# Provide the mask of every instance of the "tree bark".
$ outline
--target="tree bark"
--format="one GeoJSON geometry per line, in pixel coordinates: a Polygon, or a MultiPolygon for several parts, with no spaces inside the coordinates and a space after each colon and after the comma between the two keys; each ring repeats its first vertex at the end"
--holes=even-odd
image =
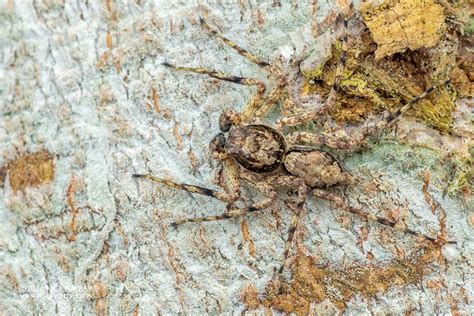
{"type": "MultiPolygon", "coordinates": [[[[246,289],[255,288],[261,300],[282,259],[287,230],[292,215],[282,202],[270,210],[226,221],[183,225],[174,230],[169,224],[178,219],[222,213],[226,208],[221,202],[132,177],[133,173],[149,173],[179,182],[217,188],[214,178],[219,164],[211,158],[207,145],[218,131],[218,115],[226,108],[241,109],[254,93],[254,88],[211,79],[205,76],[170,70],[161,64],[166,61],[177,65],[210,67],[234,75],[268,80],[264,71],[206,33],[198,24],[200,15],[234,41],[269,62],[300,55],[303,51],[333,42],[337,31],[315,39],[314,26],[338,8],[323,1],[92,1],[10,1],[0,4],[0,76],[1,126],[0,131],[2,183],[0,210],[0,310],[7,314],[84,314],[96,313],[191,314],[240,312],[253,306],[245,297],[246,289]]],[[[443,173],[443,156],[431,150],[383,140],[365,151],[346,155],[341,163],[361,180],[361,185],[333,191],[353,205],[364,207],[383,205],[387,214],[408,212],[406,223],[410,229],[435,237],[439,230],[439,220],[425,200],[421,173],[428,168],[433,175],[429,192],[445,211],[448,236],[459,243],[442,247],[443,264],[431,261],[423,267],[429,269],[421,279],[388,287],[375,296],[353,295],[345,301],[346,313],[399,313],[415,310],[426,313],[468,312],[473,293],[467,282],[472,259],[472,217],[463,198],[443,194],[443,182],[436,177],[443,173]]],[[[365,222],[326,202],[310,196],[292,257],[312,256],[315,264],[335,271],[353,265],[382,268],[420,247],[413,236],[365,222]]],[[[244,186],[243,195],[247,203],[262,198],[253,188],[244,186]]],[[[282,309],[261,302],[255,306],[261,313],[267,308],[282,309]]],[[[325,311],[316,298],[310,310],[325,311]]],[[[292,281],[292,269],[286,269],[285,278],[292,281]]],[[[329,295],[322,301],[334,304],[329,295]]],[[[408,120],[410,126],[425,126],[408,120]]]]}

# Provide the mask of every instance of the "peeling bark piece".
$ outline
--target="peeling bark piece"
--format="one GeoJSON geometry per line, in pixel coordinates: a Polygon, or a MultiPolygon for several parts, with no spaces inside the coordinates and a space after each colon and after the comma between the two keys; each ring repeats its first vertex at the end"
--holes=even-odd
{"type": "Polygon", "coordinates": [[[361,12],[366,24],[370,30],[373,38],[379,47],[374,54],[377,60],[395,53],[404,51],[407,49],[415,50],[421,48],[427,48],[435,46],[439,41],[445,29],[443,8],[432,0],[403,0],[391,1],[389,0],[380,5],[366,4],[362,6],[361,12]]]}

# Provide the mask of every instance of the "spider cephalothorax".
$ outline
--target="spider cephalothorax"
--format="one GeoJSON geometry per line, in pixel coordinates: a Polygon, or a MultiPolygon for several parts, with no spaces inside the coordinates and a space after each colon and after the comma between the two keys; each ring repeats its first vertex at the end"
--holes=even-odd
{"type": "MultiPolygon", "coordinates": [[[[275,171],[281,164],[287,150],[287,146],[284,137],[276,130],[266,125],[256,124],[244,125],[232,127],[229,131],[223,147],[226,153],[234,158],[245,168],[250,171],[258,173],[265,173],[275,171]]],[[[211,150],[213,146],[213,142],[211,142],[211,150]]],[[[221,133],[216,136],[220,138],[221,133]]]]}
{"type": "MultiPolygon", "coordinates": [[[[228,75],[212,69],[202,68],[179,67],[166,63],[165,66],[178,70],[184,70],[207,75],[218,79],[245,85],[257,87],[257,91],[241,112],[227,110],[222,113],[219,119],[220,132],[211,140],[209,147],[213,157],[221,162],[226,171],[227,177],[226,183],[220,183],[222,191],[171,181],[146,174],[137,174],[133,177],[147,178],[170,187],[208,196],[221,200],[227,204],[227,211],[219,215],[184,219],[173,222],[174,226],[186,223],[211,221],[229,219],[265,209],[276,203],[277,197],[276,186],[287,186],[297,195],[286,201],[294,214],[289,227],[283,258],[287,258],[305,201],[308,193],[320,198],[333,202],[337,207],[357,215],[366,221],[372,221],[388,226],[401,229],[406,233],[437,242],[436,238],[424,236],[410,229],[401,227],[396,221],[369,214],[362,209],[351,207],[341,198],[325,189],[332,186],[348,185],[354,182],[353,177],[328,153],[317,148],[298,144],[299,141],[318,145],[323,145],[343,150],[353,150],[370,134],[393,123],[409,108],[437,87],[432,86],[406,104],[399,106],[397,110],[381,118],[379,122],[366,124],[360,137],[341,137],[326,133],[317,134],[301,131],[284,135],[280,132],[284,126],[292,126],[311,121],[323,115],[334,106],[346,54],[342,52],[336,72],[335,80],[328,97],[324,103],[315,105],[315,109],[280,118],[274,126],[253,123],[265,115],[283,96],[295,73],[288,74],[278,68],[263,61],[226,38],[201,20],[203,28],[237,51],[242,56],[266,70],[276,81],[275,87],[265,95],[266,85],[257,79],[228,75]],[[236,207],[235,202],[240,199],[240,186],[243,181],[250,183],[265,195],[264,199],[246,207],[236,207]]],[[[343,49],[346,45],[345,34],[342,38],[343,49]]],[[[283,272],[284,262],[280,267],[279,272],[283,272]]]]}

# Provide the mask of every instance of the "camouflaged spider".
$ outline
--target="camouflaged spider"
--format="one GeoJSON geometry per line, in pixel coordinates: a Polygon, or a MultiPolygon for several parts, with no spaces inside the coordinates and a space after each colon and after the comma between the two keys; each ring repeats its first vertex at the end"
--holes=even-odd
{"type": "MultiPolygon", "coordinates": [[[[420,95],[376,123],[367,125],[360,139],[343,138],[332,135],[322,135],[300,132],[283,136],[281,129],[286,125],[296,125],[313,120],[327,111],[334,103],[346,57],[345,49],[341,55],[335,78],[329,96],[324,103],[309,111],[281,118],[274,127],[268,125],[252,123],[253,119],[262,117],[274,105],[278,102],[290,83],[290,75],[280,69],[265,62],[226,38],[201,19],[201,25],[209,34],[218,38],[238,52],[242,56],[266,70],[278,82],[271,92],[265,95],[266,85],[259,80],[229,75],[212,69],[180,67],[165,63],[165,66],[178,70],[183,70],[207,75],[211,77],[239,84],[257,86],[257,91],[241,113],[231,110],[224,111],[219,118],[220,132],[213,138],[209,145],[213,158],[221,161],[227,179],[222,192],[198,186],[174,182],[147,174],[133,174],[138,178],[146,178],[163,184],[170,187],[212,197],[226,203],[229,209],[221,215],[185,219],[174,222],[173,226],[191,222],[199,222],[229,219],[265,209],[276,203],[277,197],[276,186],[284,186],[294,189],[298,195],[285,202],[294,213],[289,227],[287,240],[284,249],[284,258],[279,270],[280,276],[283,271],[305,202],[308,193],[334,203],[337,207],[354,214],[367,221],[371,221],[392,227],[396,227],[409,234],[436,242],[436,238],[428,237],[406,228],[400,228],[396,222],[367,213],[360,209],[350,206],[341,198],[325,189],[337,185],[348,185],[353,183],[353,178],[330,154],[315,147],[297,145],[292,143],[302,140],[345,150],[355,148],[367,135],[390,124],[415,103],[437,87],[433,86],[420,95]],[[267,197],[250,206],[239,208],[233,204],[240,199],[240,184],[241,180],[251,183],[267,197]]],[[[342,35],[341,41],[346,47],[346,35],[342,35]]],[[[347,27],[347,19],[343,25],[347,27]]]]}

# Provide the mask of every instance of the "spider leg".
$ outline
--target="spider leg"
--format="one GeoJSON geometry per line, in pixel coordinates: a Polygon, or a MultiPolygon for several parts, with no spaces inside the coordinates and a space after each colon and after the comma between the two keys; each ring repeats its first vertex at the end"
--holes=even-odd
{"type": "Polygon", "coordinates": [[[167,63],[163,63],[164,66],[172,68],[179,71],[188,71],[200,74],[204,74],[210,77],[238,84],[249,86],[256,86],[257,90],[253,96],[248,102],[244,108],[242,112],[241,119],[243,122],[248,121],[252,117],[254,112],[261,107],[264,102],[264,97],[266,89],[266,85],[262,81],[252,78],[248,78],[231,75],[226,74],[219,71],[207,68],[198,68],[177,66],[167,63]]]}
{"type": "Polygon", "coordinates": [[[278,77],[276,86],[271,90],[263,100],[261,104],[256,104],[254,105],[249,102],[242,113],[242,121],[246,122],[256,117],[261,117],[265,115],[281,98],[284,91],[288,84],[286,76],[282,75],[278,77]]]}
{"type": "MultiPolygon", "coordinates": [[[[285,242],[283,259],[278,271],[278,275],[281,276],[288,258],[295,234],[298,227],[300,217],[304,209],[304,203],[306,200],[307,192],[308,188],[303,179],[293,176],[282,176],[276,175],[266,179],[265,183],[270,183],[277,186],[283,186],[293,188],[297,188],[297,195],[294,201],[291,201],[290,207],[293,211],[293,215],[288,230],[288,234],[286,242],[285,242]]],[[[242,179],[257,187],[259,184],[254,175],[244,170],[241,175],[242,179]]]]}
{"type": "MultiPolygon", "coordinates": [[[[367,222],[376,222],[383,225],[391,227],[395,229],[399,229],[403,232],[432,242],[437,242],[437,238],[429,237],[404,227],[397,225],[398,223],[379,216],[372,215],[358,208],[352,207],[347,204],[342,198],[330,192],[320,189],[313,189],[312,194],[319,198],[332,202],[339,208],[345,211],[349,212],[358,216],[367,222]]],[[[454,241],[447,241],[447,243],[453,244],[457,243],[454,241]]]]}
{"type": "Polygon", "coordinates": [[[261,90],[266,91],[266,86],[262,81],[252,78],[247,78],[238,76],[230,75],[224,73],[213,69],[198,67],[190,67],[178,66],[165,62],[161,65],[180,71],[187,71],[206,75],[213,78],[230,82],[243,85],[253,86],[257,86],[261,90]]]}
{"type": "Polygon", "coordinates": [[[239,171],[238,166],[235,160],[231,158],[227,158],[222,160],[222,167],[223,182],[219,181],[219,185],[223,188],[225,192],[233,198],[233,203],[239,199],[241,193],[240,188],[240,182],[239,171]]]}
{"type": "Polygon", "coordinates": [[[243,208],[235,208],[223,213],[219,215],[208,216],[206,217],[189,218],[177,221],[172,224],[174,226],[194,222],[201,222],[223,220],[241,216],[258,211],[265,209],[269,207],[276,202],[277,194],[273,187],[265,182],[259,182],[255,184],[258,189],[265,194],[266,198],[250,206],[243,208]]]}
{"type": "MultiPolygon", "coordinates": [[[[268,72],[271,76],[275,78],[277,82],[276,86],[270,91],[265,99],[260,102],[253,102],[252,100],[247,104],[242,112],[242,121],[247,122],[256,117],[260,117],[266,114],[277,102],[281,97],[283,92],[287,85],[287,77],[279,68],[264,61],[227,38],[218,31],[209,25],[201,18],[200,21],[201,25],[210,35],[218,38],[227,45],[234,49],[242,56],[251,62],[259,66],[268,72]]],[[[257,100],[263,99],[263,90],[258,96],[257,100]]]]}
{"type": "Polygon", "coordinates": [[[298,177],[288,176],[281,176],[276,179],[276,184],[291,187],[298,187],[298,192],[296,202],[292,208],[294,212],[289,226],[287,239],[285,243],[284,250],[284,254],[282,263],[277,273],[281,276],[284,270],[285,264],[288,259],[290,251],[297,228],[299,223],[300,217],[304,210],[304,203],[306,199],[307,191],[307,187],[304,181],[298,177]]]}
{"type": "Polygon", "coordinates": [[[242,122],[247,122],[256,117],[260,117],[267,113],[278,101],[287,85],[287,77],[279,68],[269,64],[225,37],[218,31],[209,25],[201,18],[201,26],[212,36],[216,37],[235,50],[243,57],[261,67],[268,72],[271,76],[275,78],[277,82],[276,86],[268,93],[267,97],[264,97],[266,89],[266,85],[262,81],[252,78],[248,78],[226,74],[216,70],[205,68],[199,68],[176,66],[165,62],[163,65],[177,70],[188,71],[207,75],[212,78],[249,86],[257,86],[257,90],[254,95],[249,101],[244,108],[241,115],[242,122]]]}
{"type": "MultiPolygon", "coordinates": [[[[434,85],[426,90],[421,94],[405,104],[399,107],[396,111],[385,116],[377,122],[372,121],[364,124],[361,128],[362,132],[357,135],[346,130],[341,130],[334,134],[325,133],[319,134],[304,132],[296,132],[288,135],[288,143],[299,144],[304,143],[314,145],[325,145],[329,147],[351,151],[357,149],[364,140],[370,135],[388,126],[394,122],[404,113],[420,100],[426,97],[431,92],[442,86],[449,84],[451,80],[448,80],[439,85],[434,85]]],[[[354,130],[352,127],[349,131],[354,130]]]]}
{"type": "MultiPolygon", "coordinates": [[[[335,76],[331,89],[325,101],[322,105],[311,110],[283,117],[276,122],[276,129],[281,130],[285,126],[293,126],[302,124],[311,121],[324,114],[336,104],[336,98],[339,91],[347,58],[347,31],[348,17],[343,18],[343,34],[340,39],[342,44],[341,53],[338,63],[336,67],[335,76]]],[[[296,101],[298,98],[292,97],[296,101]]]]}
{"type": "Polygon", "coordinates": [[[212,197],[219,200],[227,203],[231,203],[235,201],[236,197],[232,194],[226,192],[222,192],[211,189],[193,185],[183,183],[179,183],[168,180],[161,178],[156,177],[149,174],[133,174],[132,176],[135,178],[145,178],[151,180],[155,182],[161,183],[169,187],[186,191],[191,193],[195,193],[212,197]]]}
{"type": "Polygon", "coordinates": [[[199,68],[178,66],[167,63],[163,63],[164,66],[180,71],[187,71],[206,75],[213,78],[247,86],[257,86],[257,89],[254,95],[245,106],[242,112],[241,117],[242,122],[247,122],[253,117],[258,117],[262,116],[270,110],[280,98],[287,84],[286,77],[284,76],[280,76],[275,87],[270,91],[266,97],[264,97],[266,89],[266,85],[262,81],[252,78],[248,78],[225,74],[225,73],[215,70],[207,68],[199,68]]]}
{"type": "Polygon", "coordinates": [[[232,41],[228,39],[217,30],[208,25],[201,17],[200,22],[202,27],[212,36],[219,38],[223,42],[238,52],[242,56],[251,62],[256,64],[261,67],[267,71],[271,74],[277,76],[282,72],[277,68],[262,60],[258,57],[243,48],[232,41]]]}

